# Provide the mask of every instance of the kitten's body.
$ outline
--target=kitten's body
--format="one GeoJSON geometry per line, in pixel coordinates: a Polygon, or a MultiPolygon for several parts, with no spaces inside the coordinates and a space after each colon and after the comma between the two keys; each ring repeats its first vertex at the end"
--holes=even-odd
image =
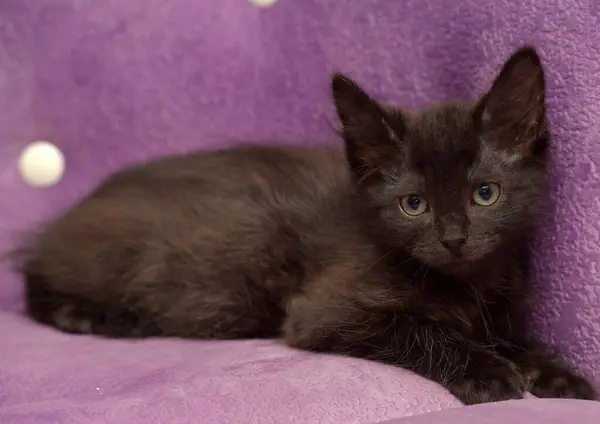
{"type": "MultiPolygon", "coordinates": [[[[28,311],[34,318],[67,331],[129,337],[174,336],[202,338],[283,337],[293,347],[349,355],[407,367],[444,385],[465,402],[472,403],[521,397],[527,387],[540,396],[592,398],[594,394],[589,384],[535,344],[527,334],[524,317],[530,294],[527,242],[544,192],[547,137],[542,107],[531,121],[511,120],[510,113],[532,113],[531,103],[521,107],[513,94],[507,97],[518,104],[501,115],[511,126],[496,118],[503,99],[496,88],[475,104],[449,104],[412,115],[380,107],[351,82],[338,76],[334,81],[335,99],[344,128],[346,151],[248,147],[169,159],[115,174],[94,193],[42,231],[23,252],[23,271],[27,280],[28,311]],[[487,209],[470,205],[471,188],[486,180],[501,183],[504,197],[487,209]],[[414,192],[425,193],[431,208],[419,216],[403,216],[397,201],[414,192]]],[[[506,66],[496,85],[506,85],[502,75],[530,71],[534,90],[540,61],[527,49],[506,66]]],[[[520,100],[535,104],[541,99],[529,95],[520,100]]]]}
{"type": "MultiPolygon", "coordinates": [[[[243,337],[271,337],[279,335],[288,300],[338,256],[340,248],[348,250],[348,257],[353,261],[362,256],[375,256],[374,250],[364,245],[352,215],[349,174],[342,152],[335,150],[291,148],[284,149],[246,146],[236,149],[171,158],[115,175],[87,199],[51,225],[37,240],[38,254],[34,268],[44,270],[42,279],[29,275],[28,296],[35,302],[35,292],[51,284],[55,274],[64,291],[93,301],[101,312],[116,305],[130,312],[141,311],[154,325],[152,330],[125,326],[117,320],[105,326],[95,322],[90,331],[110,335],[121,332],[144,336],[149,331],[171,336],[232,338],[243,337]]],[[[80,321],[75,319],[73,331],[79,331],[80,321]]],[[[57,299],[57,306],[65,303],[57,299]]]]}

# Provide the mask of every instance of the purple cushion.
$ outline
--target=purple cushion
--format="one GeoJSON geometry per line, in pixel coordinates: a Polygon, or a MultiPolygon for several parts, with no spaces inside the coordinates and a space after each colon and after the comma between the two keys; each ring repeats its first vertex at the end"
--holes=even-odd
{"type": "MultiPolygon", "coordinates": [[[[281,143],[335,143],[329,122],[335,122],[329,98],[328,73],[334,69],[349,72],[377,97],[412,107],[447,98],[471,98],[486,88],[505,57],[523,41],[537,44],[548,68],[549,104],[556,143],[552,201],[540,233],[537,254],[540,299],[534,317],[536,330],[565,353],[572,363],[600,383],[600,203],[600,124],[599,3],[577,0],[513,2],[490,0],[404,1],[380,0],[345,2],[338,0],[281,0],[271,9],[256,9],[243,0],[50,0],[38,1],[2,0],[0,8],[0,248],[7,248],[19,231],[52,216],[91,189],[101,178],[129,163],[196,148],[208,149],[226,145],[232,139],[277,140],[281,143]],[[66,174],[59,184],[49,189],[32,189],[21,180],[17,167],[20,150],[37,138],[53,141],[67,156],[66,174]]],[[[0,422],[149,422],[157,416],[171,422],[358,422],[376,421],[458,405],[443,389],[403,371],[361,361],[295,352],[275,342],[242,341],[225,343],[172,341],[122,342],[64,335],[35,325],[21,317],[22,284],[3,264],[0,270],[0,387],[0,422]]]]}
{"type": "Polygon", "coordinates": [[[536,400],[525,400],[502,402],[494,404],[480,405],[408,418],[390,420],[379,424],[448,424],[473,422],[477,424],[530,424],[534,423],[553,424],[565,424],[575,422],[579,424],[597,424],[600,416],[600,403],[585,401],[534,399],[536,400]]]}
{"type": "Polygon", "coordinates": [[[28,322],[25,318],[12,314],[1,314],[0,319],[1,360],[0,377],[0,423],[38,424],[47,422],[68,423],[176,423],[195,422],[218,423],[363,423],[434,411],[461,405],[450,394],[436,384],[397,368],[354,359],[312,354],[287,348],[277,341],[215,341],[205,342],[173,340],[127,341],[109,341],[86,336],[69,336],[28,322]]]}

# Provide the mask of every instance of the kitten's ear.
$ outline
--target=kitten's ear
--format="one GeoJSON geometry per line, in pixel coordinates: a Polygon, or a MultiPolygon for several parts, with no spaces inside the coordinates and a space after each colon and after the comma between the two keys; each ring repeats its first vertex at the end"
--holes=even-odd
{"type": "Polygon", "coordinates": [[[534,154],[543,150],[547,147],[549,137],[546,117],[544,72],[540,58],[534,48],[526,46],[521,48],[514,53],[505,64],[494,82],[490,91],[480,100],[476,110],[476,118],[481,124],[483,138],[499,148],[509,150],[511,154],[523,155],[534,154]]]}
{"type": "Polygon", "coordinates": [[[402,150],[401,138],[404,132],[404,121],[400,114],[392,115],[360,88],[359,85],[346,76],[335,73],[332,78],[332,85],[333,97],[339,118],[343,126],[342,133],[345,143],[346,154],[356,181],[363,181],[369,177],[374,176],[384,163],[398,157],[402,150]]]}

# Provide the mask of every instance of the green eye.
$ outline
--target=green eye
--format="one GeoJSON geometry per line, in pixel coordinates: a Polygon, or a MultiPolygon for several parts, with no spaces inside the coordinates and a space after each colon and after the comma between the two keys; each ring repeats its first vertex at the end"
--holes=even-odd
{"type": "Polygon", "coordinates": [[[418,195],[414,194],[410,194],[400,199],[400,206],[404,213],[408,215],[413,217],[418,216],[428,211],[429,207],[427,201],[422,197],[418,195]]]}
{"type": "Polygon", "coordinates": [[[490,206],[497,202],[501,194],[501,190],[499,185],[494,183],[483,183],[476,188],[473,193],[473,200],[476,205],[483,206],[490,206]]]}

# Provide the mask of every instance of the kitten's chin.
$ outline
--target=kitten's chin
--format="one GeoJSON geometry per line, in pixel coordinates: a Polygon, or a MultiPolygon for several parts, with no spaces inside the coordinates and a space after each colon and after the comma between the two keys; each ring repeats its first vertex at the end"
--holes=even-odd
{"type": "Polygon", "coordinates": [[[476,260],[457,259],[457,260],[450,261],[436,267],[438,271],[445,275],[456,277],[465,277],[470,275],[474,273],[478,268],[476,260]]]}
{"type": "Polygon", "coordinates": [[[448,276],[460,278],[467,278],[474,275],[479,274],[489,268],[494,262],[492,258],[494,255],[494,251],[489,252],[485,251],[480,251],[479,254],[460,257],[451,257],[444,261],[440,261],[437,265],[429,265],[435,268],[441,273],[448,276]]]}

